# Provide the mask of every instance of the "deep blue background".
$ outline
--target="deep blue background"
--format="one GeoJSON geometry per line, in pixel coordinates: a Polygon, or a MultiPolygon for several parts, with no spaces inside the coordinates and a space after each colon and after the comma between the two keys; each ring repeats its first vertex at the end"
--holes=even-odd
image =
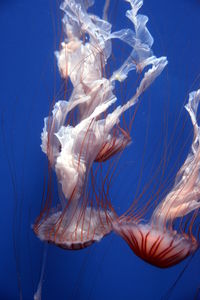
{"type": "MultiPolygon", "coordinates": [[[[40,149],[40,135],[43,125],[43,118],[49,113],[49,104],[61,85],[55,63],[53,51],[57,49],[61,33],[59,5],[51,0],[0,0],[0,88],[1,130],[0,153],[1,165],[0,169],[1,201],[0,236],[0,299],[20,299],[17,285],[16,260],[24,299],[32,299],[39,279],[41,264],[43,245],[34,235],[30,227],[39,212],[46,169],[45,158],[40,149]],[[15,253],[12,246],[15,239],[16,247],[15,253]]],[[[163,157],[165,142],[171,145],[167,171],[173,179],[174,171],[187,154],[188,148],[187,143],[191,142],[191,127],[186,113],[179,114],[189,91],[199,86],[200,59],[199,61],[200,45],[199,31],[200,25],[200,2],[196,0],[180,0],[168,1],[146,0],[141,11],[148,15],[150,20],[148,26],[155,40],[154,51],[156,55],[167,55],[169,62],[168,67],[149,90],[143,99],[133,127],[133,143],[123,154],[112,189],[112,204],[121,211],[128,208],[137,191],[141,192],[144,185],[154,176],[156,167],[163,157]],[[175,143],[170,143],[170,135],[177,134],[175,143]],[[144,172],[140,181],[140,170],[144,172]],[[177,123],[178,131],[174,129],[177,123]],[[185,129],[181,129],[185,123],[185,129]]],[[[111,235],[89,248],[78,252],[64,251],[53,246],[49,247],[43,290],[43,299],[134,299],[138,300],[149,299],[161,299],[176,279],[187,262],[167,270],[161,270],[146,264],[134,255],[121,238],[111,235]]],[[[197,253],[174,289],[170,299],[182,300],[193,299],[200,284],[200,257],[197,253]]],[[[118,5],[111,0],[112,12],[111,18],[116,30],[126,25],[122,15],[128,5],[119,1],[118,5]]],[[[130,80],[128,87],[118,94],[119,99],[127,100],[134,92],[134,76],[130,80]]],[[[120,61],[123,51],[115,41],[114,53],[116,61],[120,61]]],[[[101,0],[94,8],[97,13],[101,14],[101,0]]],[[[159,174],[152,183],[159,184],[159,174]]],[[[148,194],[142,200],[148,200],[148,194]]]]}

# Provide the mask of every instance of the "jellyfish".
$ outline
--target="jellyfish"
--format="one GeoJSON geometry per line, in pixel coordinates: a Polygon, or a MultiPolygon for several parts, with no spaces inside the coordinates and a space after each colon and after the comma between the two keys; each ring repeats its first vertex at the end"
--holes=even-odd
{"type": "Polygon", "coordinates": [[[150,219],[149,223],[146,223],[134,213],[133,207],[130,209],[114,223],[114,230],[125,240],[136,255],[149,263],[162,268],[166,268],[175,265],[196,251],[198,247],[198,242],[193,233],[193,227],[198,216],[198,212],[200,205],[200,179],[199,175],[200,167],[200,128],[197,121],[197,114],[200,98],[200,90],[190,92],[188,103],[184,106],[190,116],[193,127],[194,134],[190,152],[176,175],[172,189],[156,207],[150,219]],[[177,218],[182,220],[176,230],[173,226],[177,218]],[[191,213],[193,212],[191,219],[184,222],[183,217],[191,213]]]}
{"type": "Polygon", "coordinates": [[[59,50],[55,52],[59,73],[64,80],[69,80],[73,88],[69,99],[55,102],[51,115],[44,120],[44,127],[41,136],[42,143],[41,148],[48,158],[50,170],[54,170],[58,184],[58,199],[56,206],[52,207],[52,198],[49,191],[53,176],[49,175],[49,183],[46,200],[43,205],[41,212],[34,225],[34,231],[40,239],[56,245],[65,249],[75,250],[84,248],[101,239],[106,235],[113,231],[122,237],[128,244],[135,254],[147,262],[161,268],[166,268],[177,264],[196,250],[199,244],[193,233],[193,226],[198,215],[200,191],[199,186],[199,127],[197,121],[197,112],[200,95],[200,90],[190,93],[188,102],[185,107],[189,114],[194,130],[194,137],[190,152],[182,166],[178,172],[171,190],[159,203],[152,214],[150,221],[145,223],[141,217],[134,213],[134,204],[122,215],[118,216],[109,195],[109,173],[103,174],[104,162],[113,158],[131,143],[131,138],[129,132],[120,126],[120,117],[139,102],[139,98],[161,73],[167,64],[167,58],[163,56],[158,58],[154,54],[152,49],[153,38],[147,28],[147,16],[137,13],[143,4],[143,0],[126,0],[131,8],[126,11],[126,17],[133,23],[133,29],[128,28],[117,31],[112,31],[112,26],[107,20],[108,0],[104,8],[104,20],[88,12],[88,8],[94,4],[93,0],[87,1],[82,0],[72,1],[66,0],[61,4],[61,8],[64,13],[63,22],[64,39],[59,50]],[[117,105],[118,100],[115,94],[115,83],[125,81],[132,70],[138,73],[141,79],[132,97],[125,103],[117,105]],[[128,45],[131,49],[130,54],[118,69],[108,76],[106,68],[112,53],[112,39],[117,39],[128,45]],[[191,223],[184,222],[184,217],[192,212],[191,223]],[[180,220],[178,228],[174,225],[176,220],[180,220]]]}
{"type": "Polygon", "coordinates": [[[104,162],[110,159],[123,150],[130,144],[131,140],[129,133],[119,125],[120,117],[138,102],[141,95],[161,73],[167,64],[167,60],[165,56],[157,58],[152,52],[153,39],[146,26],[148,19],[145,15],[137,14],[144,1],[128,0],[130,7],[126,12],[126,16],[132,23],[134,27],[112,32],[112,26],[108,21],[88,12],[88,8],[95,2],[91,0],[66,0],[61,4],[61,8],[64,13],[63,22],[64,40],[61,44],[60,50],[55,53],[60,74],[63,79],[70,80],[73,90],[69,99],[56,101],[51,115],[44,120],[44,127],[41,136],[42,142],[41,149],[47,155],[49,163],[49,170],[54,170],[57,178],[58,186],[58,202],[54,208],[51,194],[52,174],[49,175],[46,200],[43,204],[40,214],[33,227],[35,233],[43,241],[47,241],[65,249],[82,249],[101,239],[115,229],[116,230],[115,222],[118,218],[109,196],[109,183],[108,174],[103,175],[102,170],[104,162]],[[124,105],[118,105],[115,93],[115,81],[123,82],[131,70],[140,74],[141,80],[133,96],[124,105]],[[125,60],[123,64],[108,77],[106,71],[106,66],[112,52],[112,39],[119,39],[131,48],[130,54],[125,60]],[[98,185],[99,177],[102,184],[98,185]]]}
{"type": "MultiPolygon", "coordinates": [[[[49,1],[40,1],[40,6],[32,5],[31,1],[20,1],[20,5],[12,1],[1,1],[0,17],[3,29],[4,42],[1,48],[1,57],[10,58],[2,60],[2,76],[4,83],[1,88],[1,132],[0,136],[2,160],[1,169],[2,228],[1,251],[1,268],[7,272],[1,272],[0,299],[20,298],[31,299],[36,282],[39,278],[39,268],[41,267],[40,284],[45,283],[44,298],[53,299],[65,297],[74,298],[109,298],[126,299],[134,295],[136,299],[158,298],[185,263],[191,263],[190,259],[167,272],[158,270],[138,259],[121,237],[106,236],[102,242],[80,252],[65,252],[53,246],[48,247],[47,263],[49,267],[44,271],[45,253],[41,265],[40,254],[46,242],[52,242],[56,245],[70,249],[87,245],[82,242],[77,244],[75,237],[61,243],[61,238],[55,236],[55,226],[52,222],[52,232],[50,232],[49,219],[56,212],[65,214],[64,208],[72,218],[67,206],[69,199],[63,196],[62,186],[59,181],[57,194],[55,166],[57,161],[52,154],[57,141],[58,156],[62,148],[54,133],[56,125],[51,123],[53,104],[49,109],[44,81],[48,82],[48,96],[55,85],[52,81],[52,61],[48,59],[52,47],[51,38],[57,33],[52,33],[51,15],[58,11],[51,8],[49,14],[49,1]],[[38,113],[44,114],[45,104],[48,117],[46,128],[47,140],[43,146],[48,148],[49,166],[48,177],[43,176],[43,162],[46,156],[43,152],[40,157],[38,138],[41,118],[38,113]],[[46,221],[48,231],[41,236],[44,242],[40,242],[32,234],[30,226],[37,212],[41,197],[41,189],[48,178],[47,189],[40,215],[35,222],[34,229],[39,238],[46,221]],[[47,58],[49,69],[45,73],[45,78],[40,86],[41,69],[47,58]],[[37,22],[28,22],[25,29],[19,20],[35,17],[37,22]],[[14,187],[14,194],[8,180],[11,175],[14,187]],[[14,259],[11,239],[16,246],[14,259]],[[2,132],[4,130],[7,142],[3,142],[2,132]],[[10,89],[10,76],[15,78],[10,89]],[[2,131],[2,116],[6,122],[2,131]],[[12,18],[7,22],[9,13],[12,12],[12,18]],[[30,94],[30,81],[32,91],[40,90],[30,94]],[[11,171],[7,172],[11,160],[11,171]],[[20,282],[17,289],[16,279],[20,282]],[[117,247],[121,241],[123,247],[117,247]],[[141,284],[146,288],[141,290],[141,284]],[[24,45],[24,36],[27,41],[24,45]],[[75,294],[79,297],[70,297],[75,294]],[[109,288],[115,285],[115,289],[109,288]]],[[[128,157],[130,150],[140,146],[134,136],[140,131],[140,122],[133,123],[132,132],[128,131],[123,122],[123,112],[117,124],[112,128],[87,172],[89,180],[84,182],[84,191],[88,192],[86,207],[101,212],[106,220],[97,215],[98,222],[95,232],[102,223],[101,235],[104,227],[120,235],[120,227],[126,235],[135,227],[142,227],[163,236],[168,235],[175,240],[183,242],[184,238],[195,246],[191,252],[195,251],[198,241],[194,232],[198,207],[184,216],[180,216],[171,209],[163,218],[164,207],[171,206],[172,193],[163,205],[159,204],[155,218],[148,218],[144,206],[140,216],[132,209],[121,215],[129,206],[131,196],[122,197],[121,193],[135,192],[134,188],[127,186],[129,178],[140,176],[134,167],[132,173],[126,172],[127,176],[119,175],[121,164],[125,174],[127,164],[132,168],[136,156],[128,157]],[[101,174],[109,164],[113,173],[112,163],[120,160],[113,178],[114,186],[109,184],[110,179],[105,172],[101,174]],[[186,239],[186,229],[193,230],[186,239]],[[179,221],[183,222],[181,227],[176,226],[179,221]],[[122,209],[119,202],[127,208],[122,209]],[[187,217],[191,222],[184,221],[187,217]]],[[[175,82],[173,93],[188,88],[183,79],[186,72],[190,83],[198,68],[198,41],[192,38],[200,24],[200,18],[193,19],[198,12],[192,5],[193,1],[186,3],[187,9],[180,9],[180,0],[173,3],[173,13],[168,0],[163,11],[162,2],[153,1],[146,5],[152,8],[156,25],[161,24],[161,31],[166,30],[167,36],[162,35],[161,39],[165,44],[171,40],[167,48],[176,60],[182,63],[177,67],[170,59],[170,66],[175,67],[172,74],[183,80],[179,84],[175,82]],[[189,52],[189,65],[188,62],[188,53],[182,53],[181,42],[189,52]],[[175,31],[178,32],[179,42],[175,43],[175,31]],[[189,49],[187,43],[188,39],[192,42],[189,49]]],[[[180,284],[179,294],[191,299],[198,281],[198,260],[189,267],[189,279],[187,275],[180,284]]],[[[161,90],[169,92],[164,71],[153,85],[153,89],[158,93],[148,102],[156,112],[153,118],[160,113],[156,103],[163,107],[166,99],[163,99],[161,90]]],[[[124,10],[115,11],[116,1],[123,4],[123,0],[107,1],[111,8],[105,7],[104,19],[110,21],[113,14],[116,24],[112,24],[112,32],[121,28],[132,28],[129,20],[128,26],[122,25],[124,10]]],[[[131,88],[124,89],[122,97],[114,87],[113,92],[118,99],[91,123],[92,129],[94,122],[104,118],[121,103],[121,98],[129,98],[135,88],[135,80],[131,88]]],[[[78,105],[67,114],[64,126],[75,126],[85,117],[79,115],[91,107],[92,100],[88,106],[78,105]]],[[[93,43],[94,47],[93,52],[102,57],[100,67],[104,78],[109,79],[112,73],[109,64],[112,59],[111,54],[104,64],[105,49],[101,49],[93,43]]],[[[138,98],[137,103],[125,116],[132,116],[140,105],[137,115],[139,121],[146,118],[145,114],[141,115],[142,104],[148,99],[144,96],[138,98]]],[[[142,70],[138,61],[134,69],[127,73],[129,84],[135,75],[142,79],[142,70]]],[[[73,72],[66,66],[66,73],[60,74],[71,90],[70,76],[73,72]]],[[[124,81],[121,86],[126,86],[126,78],[123,80],[123,72],[116,72],[113,76],[112,85],[115,81],[124,81]]],[[[111,52],[123,55],[123,40],[117,50],[112,40],[111,52]]],[[[91,36],[82,29],[81,44],[86,45],[91,36]]],[[[74,65],[74,73],[83,62],[89,61],[89,55],[74,65]]],[[[100,15],[103,1],[96,1],[95,11],[100,15]]],[[[80,206],[86,199],[81,196],[77,201],[84,213],[85,209],[80,206]]],[[[63,59],[69,61],[69,51],[63,51],[63,59]]],[[[65,45],[69,39],[65,30],[62,34],[65,45]]],[[[40,286],[34,298],[39,299],[41,291],[40,286]]],[[[69,101],[70,97],[57,97],[55,101],[62,99],[69,101]]],[[[158,40],[159,53],[164,53],[158,40]]],[[[154,123],[149,129],[157,132],[154,123]]],[[[177,163],[180,154],[176,154],[174,159],[177,163]]],[[[155,265],[159,258],[156,258],[150,262],[155,265]]],[[[93,67],[100,61],[100,57],[93,63],[93,67]]],[[[152,148],[145,150],[145,158],[152,148]]],[[[174,83],[174,77],[169,76],[169,81],[174,83]]],[[[159,186],[161,194],[166,187],[159,186]]],[[[136,249],[130,239],[130,244],[136,253],[136,249]]],[[[148,203],[155,205],[149,196],[148,203]]],[[[141,246],[137,253],[142,257],[141,246]]],[[[181,151],[185,141],[181,140],[181,151]]],[[[132,48],[127,44],[125,51],[132,48]]],[[[131,6],[127,1],[124,6],[131,6]]],[[[87,134],[88,141],[93,141],[87,134]]],[[[150,261],[149,254],[145,261],[150,261]]],[[[134,235],[139,238],[135,229],[134,235]]],[[[156,251],[157,243],[152,250],[156,251]]],[[[55,7],[57,1],[52,1],[55,7]]],[[[82,28],[79,23],[76,28],[82,28]]],[[[82,163],[82,156],[80,152],[80,160],[82,163]]],[[[145,176],[149,173],[142,171],[145,176]]],[[[88,11],[92,12],[93,6],[88,11]]],[[[79,87],[74,83],[74,88],[79,87]]],[[[61,53],[61,47],[57,53],[61,53]]],[[[84,220],[80,217],[80,223],[84,220]]],[[[71,228],[67,225],[66,230],[71,228]]],[[[116,82],[117,88],[120,84],[116,82]]]]}

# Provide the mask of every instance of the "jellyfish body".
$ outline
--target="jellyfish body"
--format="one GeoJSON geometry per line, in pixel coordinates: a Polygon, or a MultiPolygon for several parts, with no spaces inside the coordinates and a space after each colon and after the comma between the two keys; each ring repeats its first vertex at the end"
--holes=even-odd
{"type": "Polygon", "coordinates": [[[34,231],[41,240],[50,242],[66,249],[81,249],[99,240],[113,229],[113,223],[117,216],[114,210],[105,187],[107,176],[102,180],[103,184],[99,187],[96,182],[96,172],[92,171],[94,162],[100,164],[121,151],[130,143],[130,137],[128,132],[119,126],[120,116],[128,109],[138,102],[139,97],[160,74],[168,62],[166,57],[155,58],[151,49],[153,39],[146,26],[148,18],[137,13],[144,1],[132,0],[127,1],[132,8],[125,13],[133,24],[134,30],[128,29],[112,32],[110,23],[86,11],[92,5],[94,1],[75,0],[66,0],[61,4],[61,8],[64,12],[63,23],[65,38],[61,45],[61,49],[56,54],[59,72],[64,79],[70,79],[73,86],[73,91],[69,100],[62,100],[55,103],[52,115],[45,119],[42,135],[42,150],[48,157],[50,169],[54,169],[58,180],[59,204],[53,210],[51,197],[48,195],[42,210],[34,225],[34,231]],[[142,74],[143,69],[147,69],[133,97],[122,106],[112,107],[117,100],[114,94],[115,80],[124,81],[132,69],[142,74]],[[105,68],[112,51],[111,39],[119,39],[130,46],[132,50],[128,57],[118,70],[116,70],[110,78],[106,78],[105,68]],[[73,122],[69,119],[69,115],[74,115],[73,122]]]}
{"type": "Polygon", "coordinates": [[[200,205],[200,178],[199,174],[200,170],[200,129],[197,122],[197,111],[200,99],[200,90],[190,93],[188,102],[185,107],[190,116],[194,130],[193,142],[191,146],[191,149],[185,161],[176,176],[173,188],[155,209],[148,224],[144,224],[138,220],[134,222],[134,217],[130,218],[128,215],[122,218],[119,218],[117,222],[114,222],[114,230],[125,240],[136,255],[151,264],[164,268],[172,266],[178,263],[184,259],[198,248],[198,242],[194,236],[192,230],[200,205]],[[181,218],[194,211],[194,213],[190,223],[183,226],[183,223],[178,230],[173,229],[173,223],[177,218],[181,218]]]}

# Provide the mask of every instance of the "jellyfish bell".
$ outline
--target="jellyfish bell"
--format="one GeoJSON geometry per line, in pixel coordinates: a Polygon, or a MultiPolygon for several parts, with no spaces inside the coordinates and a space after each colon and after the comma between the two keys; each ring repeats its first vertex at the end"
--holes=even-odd
{"type": "Polygon", "coordinates": [[[174,184],[171,190],[154,210],[149,223],[144,224],[140,219],[134,218],[134,213],[130,210],[128,213],[114,221],[113,227],[116,233],[120,235],[128,244],[135,254],[147,262],[161,268],[166,268],[177,264],[196,251],[199,245],[198,236],[199,230],[195,239],[194,232],[196,228],[195,222],[198,217],[198,210],[200,206],[200,179],[199,175],[200,165],[200,128],[197,121],[197,112],[200,99],[200,90],[190,93],[188,102],[185,107],[189,114],[193,126],[194,134],[190,152],[181,167],[176,176],[174,184]],[[184,221],[184,216],[193,213],[189,223],[189,220],[184,221]],[[180,220],[178,228],[174,226],[177,219],[180,220]]]}
{"type": "Polygon", "coordinates": [[[151,224],[143,224],[141,223],[137,224],[133,222],[118,222],[114,224],[114,228],[115,232],[119,234],[128,244],[134,253],[139,257],[150,264],[156,266],[160,268],[167,268],[173,266],[177,264],[186,258],[197,250],[198,244],[195,238],[185,234],[179,234],[174,230],[165,230],[161,227],[158,227],[151,224]]]}
{"type": "Polygon", "coordinates": [[[54,244],[59,247],[64,249],[75,250],[83,249],[100,240],[112,230],[112,224],[111,220],[112,216],[108,211],[94,209],[91,207],[87,207],[84,209],[79,208],[76,209],[72,219],[70,214],[63,215],[62,211],[55,212],[50,214],[48,218],[43,220],[38,226],[34,224],[34,230],[37,236],[43,241],[54,244]],[[71,219],[71,222],[68,220],[71,219]]]}

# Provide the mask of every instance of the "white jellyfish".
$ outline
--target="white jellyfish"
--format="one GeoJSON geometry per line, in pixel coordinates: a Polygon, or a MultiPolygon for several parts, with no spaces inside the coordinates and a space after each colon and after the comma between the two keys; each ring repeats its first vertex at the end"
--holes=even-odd
{"type": "Polygon", "coordinates": [[[116,32],[112,32],[111,23],[86,11],[95,2],[91,0],[66,0],[60,5],[64,13],[63,24],[65,38],[61,45],[61,49],[56,52],[57,62],[61,78],[70,79],[73,89],[69,99],[56,102],[52,112],[52,116],[46,117],[42,137],[42,149],[48,158],[50,168],[54,169],[58,180],[59,198],[60,205],[53,209],[51,197],[48,192],[46,201],[41,212],[34,225],[34,230],[37,236],[42,240],[50,242],[67,249],[81,249],[100,239],[111,231],[117,217],[104,186],[96,189],[94,176],[92,172],[92,167],[95,161],[100,163],[108,159],[125,148],[130,142],[130,137],[128,133],[119,127],[120,116],[128,109],[137,103],[141,94],[145,91],[160,74],[168,62],[166,57],[157,58],[152,52],[153,39],[146,26],[148,17],[137,13],[144,1],[132,0],[127,1],[131,8],[125,13],[133,25],[133,29],[122,29],[116,32]],[[128,102],[122,105],[118,104],[118,100],[114,93],[116,81],[124,81],[127,77],[129,72],[134,70],[143,76],[134,94],[128,102]],[[130,54],[118,70],[114,71],[111,77],[107,78],[105,69],[112,52],[112,39],[118,39],[132,47],[130,54]],[[68,117],[74,115],[73,121],[68,117]],[[88,182],[91,181],[90,188],[88,182]]]}

